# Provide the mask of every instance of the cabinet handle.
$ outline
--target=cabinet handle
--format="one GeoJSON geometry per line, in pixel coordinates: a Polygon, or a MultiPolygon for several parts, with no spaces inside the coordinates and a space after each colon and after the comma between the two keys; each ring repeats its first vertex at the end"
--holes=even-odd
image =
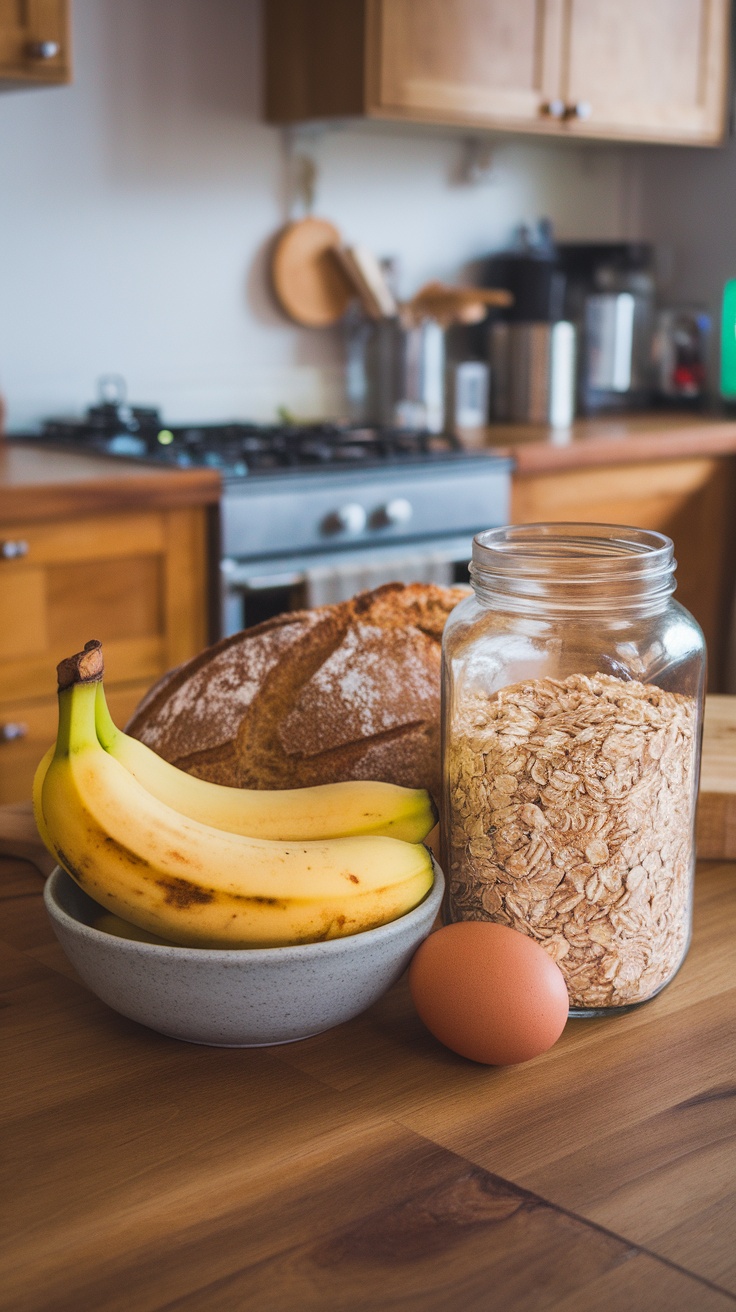
{"type": "Polygon", "coordinates": [[[564,118],[571,119],[588,120],[592,115],[592,107],[590,103],[586,101],[581,101],[566,105],[564,111],[564,118]]]}
{"type": "Polygon", "coordinates": [[[0,541],[0,558],[8,560],[22,558],[29,554],[29,543],[24,540],[17,540],[7,539],[0,541]]]}
{"type": "Polygon", "coordinates": [[[31,58],[43,60],[47,60],[55,58],[60,53],[61,47],[58,42],[51,40],[39,41],[30,43],[28,47],[28,53],[31,58]]]}
{"type": "Polygon", "coordinates": [[[7,722],[0,724],[0,741],[5,743],[15,741],[27,737],[28,733],[28,726],[22,723],[7,722]]]}
{"type": "Polygon", "coordinates": [[[561,119],[566,116],[567,108],[563,100],[555,98],[542,104],[541,109],[541,113],[546,116],[555,119],[561,119]]]}

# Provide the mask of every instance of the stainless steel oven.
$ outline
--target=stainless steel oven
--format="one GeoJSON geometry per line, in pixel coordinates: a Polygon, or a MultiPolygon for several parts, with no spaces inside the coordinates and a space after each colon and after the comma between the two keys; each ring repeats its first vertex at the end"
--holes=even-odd
{"type": "Polygon", "coordinates": [[[346,472],[304,470],[277,478],[226,481],[221,508],[222,536],[221,582],[223,634],[229,634],[282,611],[344,599],[359,590],[392,580],[449,583],[466,581],[473,533],[509,521],[510,462],[485,456],[471,456],[457,452],[457,457],[400,467],[385,465],[346,472]]]}

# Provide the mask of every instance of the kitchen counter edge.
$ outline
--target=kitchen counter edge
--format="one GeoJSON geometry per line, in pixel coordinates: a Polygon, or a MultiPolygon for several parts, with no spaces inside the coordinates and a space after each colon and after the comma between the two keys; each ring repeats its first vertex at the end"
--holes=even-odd
{"type": "Polygon", "coordinates": [[[43,521],[76,514],[149,509],[174,509],[190,506],[217,505],[221,495],[221,480],[216,470],[159,468],[102,455],[70,452],[56,448],[35,446],[28,442],[0,438],[0,523],[43,521]]]}
{"type": "Polygon", "coordinates": [[[516,477],[593,467],[670,460],[736,455],[736,419],[692,413],[686,414],[665,411],[646,414],[610,416],[580,419],[567,429],[554,429],[544,424],[493,424],[485,430],[483,445],[474,446],[478,451],[511,457],[516,477]]]}

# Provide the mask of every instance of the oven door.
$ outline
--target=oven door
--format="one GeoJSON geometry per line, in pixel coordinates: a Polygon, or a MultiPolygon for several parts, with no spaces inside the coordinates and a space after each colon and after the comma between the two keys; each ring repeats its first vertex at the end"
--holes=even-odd
{"type": "Polygon", "coordinates": [[[222,631],[225,637],[284,612],[343,601],[365,589],[374,588],[386,582],[428,582],[446,586],[468,582],[468,567],[472,546],[472,534],[462,534],[386,545],[280,557],[243,559],[225,557],[221,563],[222,631]]]}
{"type": "Polygon", "coordinates": [[[510,495],[510,460],[492,455],[465,456],[461,458],[409,465],[389,462],[363,469],[298,471],[267,478],[247,478],[226,484],[221,510],[222,536],[222,634],[228,635],[285,611],[334,603],[389,581],[450,583],[466,580],[474,532],[508,522],[510,495]]]}

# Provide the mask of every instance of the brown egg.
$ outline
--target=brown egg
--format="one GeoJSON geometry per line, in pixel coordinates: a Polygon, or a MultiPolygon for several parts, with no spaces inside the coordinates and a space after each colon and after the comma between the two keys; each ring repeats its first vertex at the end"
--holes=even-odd
{"type": "Polygon", "coordinates": [[[409,973],[410,992],[420,1018],[435,1037],[458,1054],[483,1064],[506,1065],[522,1062],[541,1054],[554,1044],[562,1032],[568,1016],[569,1001],[564,976],[555,962],[532,938],[496,923],[468,921],[441,927],[421,944],[412,961],[409,973]]]}

